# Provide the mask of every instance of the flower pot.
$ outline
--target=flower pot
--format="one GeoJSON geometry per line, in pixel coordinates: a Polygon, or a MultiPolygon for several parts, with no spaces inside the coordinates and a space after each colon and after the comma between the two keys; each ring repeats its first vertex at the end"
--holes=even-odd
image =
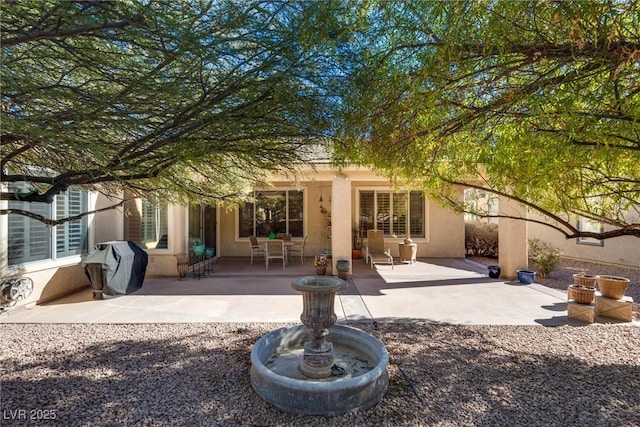
{"type": "Polygon", "coordinates": [[[535,281],[536,273],[535,271],[527,270],[517,270],[517,276],[520,283],[529,284],[533,283],[535,281]]]}
{"type": "Polygon", "coordinates": [[[621,277],[604,275],[597,275],[596,280],[600,291],[602,295],[607,298],[620,299],[624,297],[627,287],[630,281],[629,279],[621,277]]]}
{"type": "Polygon", "coordinates": [[[352,252],[352,259],[360,259],[362,255],[362,251],[359,249],[353,249],[352,252]]]}
{"type": "Polygon", "coordinates": [[[316,267],[316,275],[326,275],[326,267],[316,267]]]}
{"type": "Polygon", "coordinates": [[[348,279],[349,265],[350,267],[350,262],[351,261],[342,259],[343,260],[337,260],[336,263],[336,269],[338,273],[338,277],[344,280],[348,279]]]}
{"type": "Polygon", "coordinates": [[[491,265],[487,267],[488,272],[488,276],[491,278],[499,278],[501,273],[501,270],[499,266],[493,265],[491,265]]]}
{"type": "Polygon", "coordinates": [[[212,258],[215,253],[215,248],[209,247],[208,246],[205,250],[205,258],[208,259],[212,258]]]}
{"type": "Polygon", "coordinates": [[[206,245],[202,244],[203,245],[193,245],[192,247],[194,254],[195,255],[199,256],[205,253],[206,245]]]}

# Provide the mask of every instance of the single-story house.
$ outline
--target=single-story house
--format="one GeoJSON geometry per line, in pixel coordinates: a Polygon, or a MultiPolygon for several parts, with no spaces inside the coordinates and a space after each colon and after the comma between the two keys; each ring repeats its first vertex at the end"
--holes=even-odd
{"type": "MultiPolygon", "coordinates": [[[[366,238],[366,229],[384,230],[386,246],[396,258],[399,254],[399,245],[409,235],[417,247],[417,257],[465,257],[464,217],[425,197],[421,191],[393,187],[389,180],[366,168],[348,167],[339,170],[327,163],[319,162],[305,170],[294,182],[290,176],[272,176],[266,186],[254,189],[256,201],[231,209],[200,205],[183,206],[139,200],[129,201],[125,207],[96,213],[52,228],[20,215],[0,215],[0,235],[2,276],[27,276],[34,281],[34,292],[21,305],[46,301],[74,291],[89,283],[81,263],[83,255],[100,242],[115,240],[132,240],[145,249],[149,257],[147,276],[178,276],[176,254],[189,252],[194,241],[198,240],[209,247],[214,247],[217,257],[250,257],[249,235],[265,239],[272,232],[290,233],[295,241],[301,241],[307,236],[305,255],[331,251],[333,263],[339,259],[350,259],[354,233],[366,238]]],[[[19,206],[20,202],[6,202],[50,216],[62,215],[67,216],[112,205],[113,201],[102,195],[72,189],[56,197],[54,204],[25,204],[19,206]]],[[[514,277],[516,268],[526,268],[526,227],[522,222],[507,220],[501,223],[501,267],[514,277]]],[[[522,209],[512,204],[504,203],[505,209],[522,209]]],[[[463,188],[458,192],[462,201],[463,188]]]]}

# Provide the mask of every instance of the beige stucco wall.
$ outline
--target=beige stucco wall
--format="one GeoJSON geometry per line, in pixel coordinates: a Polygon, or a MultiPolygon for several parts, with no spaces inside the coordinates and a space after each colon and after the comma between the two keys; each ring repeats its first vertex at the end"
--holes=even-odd
{"type": "MultiPolygon", "coordinates": [[[[602,245],[580,243],[574,238],[567,239],[562,233],[550,227],[530,221],[526,225],[520,220],[520,224],[503,219],[503,229],[500,235],[500,245],[501,263],[504,254],[508,254],[511,260],[507,269],[512,271],[516,268],[526,268],[526,248],[522,247],[526,240],[536,238],[549,243],[561,250],[562,254],[566,257],[621,265],[633,267],[640,267],[640,240],[634,237],[624,236],[605,240],[602,245]],[[505,238],[512,243],[502,242],[505,238]],[[523,233],[527,234],[525,238],[522,237],[523,233]],[[511,223],[510,227],[505,225],[511,223]]],[[[478,206],[482,209],[486,209],[490,193],[484,193],[484,197],[477,198],[478,206]]],[[[547,222],[548,219],[538,215],[533,211],[527,211],[526,214],[529,219],[547,222]]],[[[626,219],[628,223],[640,222],[640,216],[631,212],[626,219]]],[[[505,214],[514,214],[503,206],[501,210],[506,210],[505,214]]],[[[509,205],[509,202],[501,199],[500,203],[509,205]]],[[[605,225],[605,230],[612,230],[611,226],[605,225]]],[[[525,212],[524,208],[520,210],[521,214],[525,212]]]]}
{"type": "MultiPolygon", "coordinates": [[[[304,190],[304,229],[308,239],[305,255],[310,256],[325,250],[327,232],[327,219],[331,215],[331,246],[336,259],[346,256],[352,240],[351,230],[357,219],[356,210],[358,203],[357,195],[359,188],[386,190],[393,189],[387,180],[370,172],[359,169],[350,169],[337,176],[335,170],[320,169],[312,176],[313,180],[298,183],[304,190]],[[328,211],[327,215],[321,212],[319,199],[321,194],[323,198],[322,204],[328,211]],[[340,184],[340,191],[334,189],[334,182],[340,184]]],[[[455,213],[433,201],[427,200],[425,204],[425,238],[411,236],[418,247],[418,257],[465,257],[464,236],[464,220],[463,215],[455,213]]],[[[220,212],[220,247],[219,256],[234,257],[248,257],[250,252],[247,239],[237,239],[237,209],[220,212]]],[[[396,238],[385,238],[386,245],[394,256],[399,256],[398,244],[404,242],[404,235],[396,238]]],[[[294,183],[283,179],[279,181],[274,178],[272,189],[296,188],[294,183]]]]}
{"type": "Polygon", "coordinates": [[[640,239],[629,236],[620,237],[604,240],[602,246],[597,246],[585,244],[579,244],[576,239],[566,239],[564,235],[553,229],[539,224],[531,223],[529,226],[529,238],[538,238],[549,243],[558,248],[562,251],[563,256],[573,258],[616,264],[633,267],[640,267],[640,239]]]}
{"type": "MultiPolygon", "coordinates": [[[[54,261],[48,260],[33,262],[22,265],[7,266],[6,244],[0,245],[2,253],[0,257],[2,261],[2,277],[28,277],[33,281],[34,287],[33,291],[27,299],[19,301],[13,306],[18,307],[29,306],[39,302],[44,302],[71,293],[90,284],[81,264],[82,257],[80,255],[62,258],[54,261]]],[[[89,216],[89,228],[88,243],[89,249],[94,245],[95,237],[92,225],[96,221],[94,218],[103,213],[89,216]]],[[[0,221],[1,241],[6,242],[7,224],[6,215],[0,215],[0,221]]],[[[94,193],[89,198],[88,209],[93,210],[104,206],[94,193]]]]}
{"type": "Polygon", "coordinates": [[[184,252],[188,252],[187,248],[188,236],[187,226],[188,208],[177,205],[169,205],[168,222],[168,244],[166,249],[145,249],[149,256],[146,274],[147,277],[155,277],[172,276],[177,277],[177,259],[174,254],[184,252]]]}

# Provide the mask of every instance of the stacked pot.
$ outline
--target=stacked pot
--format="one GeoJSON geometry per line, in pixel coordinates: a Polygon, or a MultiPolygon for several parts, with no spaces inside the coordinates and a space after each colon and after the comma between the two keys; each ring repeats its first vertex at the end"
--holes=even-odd
{"type": "Polygon", "coordinates": [[[585,273],[573,274],[574,284],[569,286],[569,294],[571,299],[580,304],[592,304],[595,298],[595,294],[596,276],[586,275],[585,273]]]}
{"type": "Polygon", "coordinates": [[[599,290],[602,296],[608,298],[618,300],[623,298],[629,283],[629,279],[621,277],[605,275],[587,275],[583,272],[578,274],[573,274],[574,284],[570,286],[570,293],[575,302],[582,304],[590,304],[594,301],[595,295],[595,285],[597,284],[599,290]]]}

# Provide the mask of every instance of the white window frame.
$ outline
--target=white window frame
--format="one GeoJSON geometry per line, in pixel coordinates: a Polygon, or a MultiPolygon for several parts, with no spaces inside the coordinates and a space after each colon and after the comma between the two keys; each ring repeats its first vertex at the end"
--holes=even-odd
{"type": "MultiPolygon", "coordinates": [[[[61,224],[56,226],[49,227],[45,230],[48,234],[48,255],[42,258],[16,262],[9,259],[9,255],[7,250],[7,265],[9,269],[14,269],[18,266],[26,272],[37,270],[41,266],[62,265],[70,264],[78,261],[84,255],[88,252],[91,239],[90,215],[81,218],[84,243],[81,253],[60,256],[57,249],[58,237],[58,232],[60,228],[64,229],[65,240],[68,240],[68,223],[61,224]],[[24,269],[23,266],[30,266],[24,269]]],[[[53,220],[57,219],[57,206],[61,196],[66,198],[66,193],[61,193],[63,194],[54,196],[53,201],[47,204],[48,211],[46,214],[53,220]]],[[[90,193],[84,190],[71,190],[74,191],[80,191],[85,199],[81,202],[84,204],[83,209],[86,211],[90,210],[93,200],[90,193]]],[[[36,221],[24,217],[25,231],[29,229],[31,221],[36,221]]],[[[7,226],[6,232],[7,240],[6,247],[8,250],[8,244],[10,237],[10,231],[7,226]]],[[[24,236],[25,244],[28,244],[29,238],[24,236]]],[[[7,215],[6,222],[8,226],[9,220],[7,215]]],[[[7,202],[7,208],[11,202],[7,202]]],[[[20,216],[16,214],[10,214],[14,215],[20,216]]]]}
{"type": "MultiPolygon", "coordinates": [[[[580,217],[577,221],[577,227],[579,231],[604,232],[604,227],[602,223],[588,219],[589,218],[580,217]]],[[[603,247],[604,245],[604,240],[594,238],[590,237],[578,237],[575,242],[580,245],[596,246],[603,247]]]]}
{"type": "MultiPolygon", "coordinates": [[[[355,188],[355,205],[353,222],[360,230],[360,197],[361,191],[374,191],[374,218],[377,214],[377,197],[378,193],[405,193],[407,196],[407,230],[410,230],[411,225],[410,220],[411,216],[410,211],[410,192],[419,192],[419,190],[396,190],[388,188],[384,188],[375,186],[359,186],[355,188]]],[[[424,236],[411,235],[411,240],[420,240],[429,241],[429,231],[427,218],[429,217],[428,206],[429,205],[427,197],[423,194],[423,210],[422,223],[424,236]]],[[[394,238],[403,239],[405,236],[385,234],[385,238],[394,238]]],[[[390,200],[390,205],[392,205],[393,197],[390,200]]],[[[390,227],[392,230],[393,226],[391,223],[390,227]]],[[[362,237],[366,238],[366,233],[362,237]]]]}

